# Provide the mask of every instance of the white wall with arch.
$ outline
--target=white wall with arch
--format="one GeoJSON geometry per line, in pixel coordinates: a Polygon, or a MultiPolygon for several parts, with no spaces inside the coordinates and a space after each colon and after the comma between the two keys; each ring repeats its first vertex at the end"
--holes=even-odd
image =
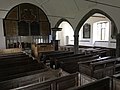
{"type": "MultiPolygon", "coordinates": [[[[5,40],[3,30],[3,20],[9,10],[13,7],[19,4],[24,3],[30,3],[35,5],[39,7],[45,12],[48,17],[49,20],[51,24],[51,27],[54,27],[58,20],[62,19],[60,18],[64,18],[67,19],[71,24],[74,31],[80,21],[87,13],[93,9],[99,9],[105,12],[106,13],[114,20],[118,30],[120,30],[120,17],[119,19],[120,14],[119,11],[120,13],[120,8],[108,6],[96,3],[92,3],[85,0],[64,0],[60,1],[62,0],[13,0],[15,1],[7,0],[1,0],[0,3],[0,27],[1,25],[0,30],[0,38],[1,42],[0,44],[0,48],[5,48],[5,40]],[[75,3],[74,1],[75,1],[77,2],[75,3]]],[[[109,2],[104,0],[100,0],[100,2],[101,2],[109,4],[113,4],[115,6],[120,6],[120,4],[119,0],[109,0],[109,2]]],[[[114,40],[113,39],[109,40],[114,42],[114,40]]],[[[110,45],[113,46],[114,48],[114,45],[110,45]]]]}

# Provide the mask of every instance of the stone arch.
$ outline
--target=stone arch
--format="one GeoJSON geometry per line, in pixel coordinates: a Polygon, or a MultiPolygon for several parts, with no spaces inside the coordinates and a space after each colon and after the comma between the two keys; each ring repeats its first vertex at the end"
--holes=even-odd
{"type": "Polygon", "coordinates": [[[77,26],[74,33],[74,52],[77,53],[78,51],[78,46],[79,48],[78,43],[79,34],[78,36],[79,32],[79,31],[82,26],[87,19],[91,16],[96,13],[99,13],[105,16],[110,20],[112,25],[112,30],[111,28],[112,32],[111,30],[112,34],[111,37],[114,38],[115,38],[118,32],[116,25],[114,21],[108,14],[103,11],[99,9],[93,9],[87,13],[80,21],[77,26]]]}
{"type": "Polygon", "coordinates": [[[75,38],[73,36],[74,35],[74,30],[73,30],[72,24],[67,19],[64,19],[64,18],[61,19],[56,23],[55,28],[59,28],[60,24],[62,24],[62,22],[65,22],[68,23],[70,27],[72,28],[68,29],[67,30],[70,30],[70,32],[69,33],[67,33],[67,36],[62,34],[62,33],[65,33],[66,34],[65,32],[67,31],[65,29],[62,29],[62,32],[58,32],[56,33],[56,36],[59,36],[60,41],[61,40],[62,43],[61,43],[61,45],[66,43],[67,44],[66,42],[68,41],[68,44],[74,44],[74,41],[70,41],[73,40],[72,38],[75,38]],[[63,35],[64,39],[60,39],[61,37],[60,34],[63,35]],[[66,36],[65,38],[64,36],[66,36]],[[59,33],[59,35],[58,34],[59,33]],[[68,40],[66,41],[66,40],[68,40]],[[71,30],[72,30],[72,31],[71,30]],[[67,38],[68,38],[68,39],[67,38]]]}
{"type": "Polygon", "coordinates": [[[72,24],[67,20],[67,19],[63,18],[61,19],[56,23],[55,27],[57,27],[64,21],[68,22],[71,26],[73,28],[72,24]]]}

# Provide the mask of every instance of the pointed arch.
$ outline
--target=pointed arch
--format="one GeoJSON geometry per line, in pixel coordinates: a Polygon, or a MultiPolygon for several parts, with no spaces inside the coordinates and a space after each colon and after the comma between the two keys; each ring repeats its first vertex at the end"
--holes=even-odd
{"type": "Polygon", "coordinates": [[[99,9],[93,9],[87,13],[81,20],[78,24],[75,30],[75,34],[79,33],[79,31],[82,26],[87,19],[94,14],[97,13],[101,14],[105,16],[111,21],[112,26],[111,33],[112,31],[111,35],[112,33],[112,38],[116,36],[118,32],[116,25],[114,21],[108,14],[103,11],[99,9]]]}
{"type": "Polygon", "coordinates": [[[61,19],[56,23],[55,27],[59,27],[60,24],[64,21],[68,22],[72,27],[73,28],[72,24],[67,20],[67,19],[63,18],[61,19]]]}
{"type": "Polygon", "coordinates": [[[62,28],[62,31],[61,32],[57,32],[56,35],[56,39],[60,40],[60,45],[63,45],[74,44],[74,39],[73,34],[74,36],[74,31],[72,26],[69,21],[63,18],[61,19],[56,23],[55,27],[58,28],[62,28]]]}
{"type": "Polygon", "coordinates": [[[78,48],[79,48],[78,44],[80,43],[78,43],[79,37],[79,31],[82,26],[87,19],[94,14],[97,13],[101,14],[107,17],[111,22],[112,27],[111,28],[111,36],[112,38],[116,38],[116,36],[118,32],[116,25],[114,21],[108,14],[103,11],[99,9],[93,9],[87,13],[80,21],[77,26],[74,33],[74,53],[78,53],[78,48]]]}

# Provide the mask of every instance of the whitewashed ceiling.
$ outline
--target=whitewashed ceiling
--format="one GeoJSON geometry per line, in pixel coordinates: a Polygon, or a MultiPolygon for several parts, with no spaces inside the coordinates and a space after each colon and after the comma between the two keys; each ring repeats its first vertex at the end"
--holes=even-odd
{"type": "Polygon", "coordinates": [[[9,10],[13,7],[21,3],[31,3],[36,5],[40,7],[47,15],[52,16],[62,17],[73,18],[77,15],[78,12],[85,11],[85,10],[95,6],[98,4],[94,2],[104,3],[110,5],[117,6],[112,8],[116,8],[118,7],[119,9],[120,4],[120,0],[0,0],[0,11],[4,13],[4,12],[9,10]]]}

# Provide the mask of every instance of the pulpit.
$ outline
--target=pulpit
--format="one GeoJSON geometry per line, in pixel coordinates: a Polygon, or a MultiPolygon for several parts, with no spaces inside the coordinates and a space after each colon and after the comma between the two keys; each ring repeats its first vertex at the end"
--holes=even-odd
{"type": "Polygon", "coordinates": [[[52,42],[54,47],[54,51],[55,49],[57,52],[58,49],[60,40],[56,40],[56,33],[57,31],[61,31],[62,29],[63,28],[58,28],[54,27],[56,28],[52,28],[52,42]]]}

